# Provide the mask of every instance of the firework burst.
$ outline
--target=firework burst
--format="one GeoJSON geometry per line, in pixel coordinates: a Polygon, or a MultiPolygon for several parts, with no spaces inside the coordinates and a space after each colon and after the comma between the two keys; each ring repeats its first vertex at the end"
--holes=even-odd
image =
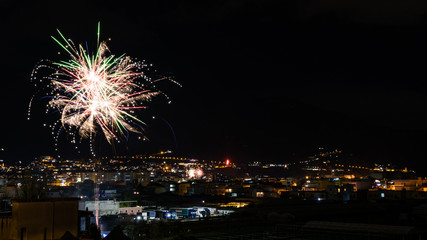
{"type": "Polygon", "coordinates": [[[52,126],[53,130],[59,128],[56,135],[65,130],[74,136],[79,135],[81,139],[90,138],[100,130],[110,144],[121,136],[127,136],[128,132],[142,133],[144,123],[135,116],[135,110],[146,108],[145,103],[158,94],[163,94],[168,99],[166,95],[156,89],[154,82],[165,78],[153,80],[142,72],[150,67],[142,61],[136,61],[125,55],[117,56],[111,54],[105,42],[99,42],[100,25],[98,23],[97,46],[96,52],[92,54],[81,45],[75,46],[71,40],[65,38],[63,34],[58,30],[59,38],[52,37],[54,41],[60,45],[70,56],[70,60],[55,62],[48,62],[44,61],[36,66],[33,71],[32,78],[34,82],[46,82],[48,87],[50,100],[47,106],[47,112],[51,109],[60,112],[60,120],[52,126]],[[47,68],[54,71],[37,81],[37,73],[42,68],[47,68]]]}

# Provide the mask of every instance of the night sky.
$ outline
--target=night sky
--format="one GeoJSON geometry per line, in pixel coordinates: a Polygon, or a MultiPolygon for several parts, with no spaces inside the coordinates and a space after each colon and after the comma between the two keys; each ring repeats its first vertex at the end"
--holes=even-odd
{"type": "MultiPolygon", "coordinates": [[[[29,100],[36,90],[30,83],[30,75],[33,67],[41,59],[62,60],[56,53],[61,50],[50,38],[59,29],[76,43],[96,43],[96,24],[101,21],[101,39],[112,39],[109,43],[110,50],[117,55],[123,53],[152,63],[158,71],[166,75],[171,75],[182,84],[182,88],[163,82],[160,87],[173,99],[169,106],[164,99],[158,98],[148,110],[140,114],[161,116],[155,120],[148,120],[147,134],[151,142],[131,141],[114,149],[119,154],[148,154],[161,150],[171,149],[178,155],[221,160],[227,157],[239,162],[258,160],[287,162],[311,153],[319,147],[337,148],[367,161],[396,163],[423,172],[427,161],[427,87],[426,83],[427,49],[427,4],[422,1],[325,1],[237,1],[170,1],[143,1],[138,5],[124,1],[90,1],[46,2],[0,1],[0,24],[2,45],[0,103],[1,110],[0,145],[6,149],[2,154],[6,160],[30,160],[37,156],[54,154],[50,131],[42,126],[46,119],[55,118],[36,112],[33,120],[27,122],[26,117],[29,100]]],[[[68,144],[64,141],[61,145],[63,155],[71,157],[90,157],[86,153],[79,155],[68,150],[68,144]]],[[[107,145],[100,144],[99,151],[107,153],[107,145]]],[[[38,111],[42,111],[43,105],[40,101],[38,111]]]]}

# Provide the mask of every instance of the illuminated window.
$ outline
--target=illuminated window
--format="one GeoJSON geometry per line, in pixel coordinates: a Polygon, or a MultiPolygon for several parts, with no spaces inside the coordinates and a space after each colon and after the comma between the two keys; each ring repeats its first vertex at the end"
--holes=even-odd
{"type": "Polygon", "coordinates": [[[385,193],[381,193],[381,198],[384,198],[385,197],[385,193]]]}

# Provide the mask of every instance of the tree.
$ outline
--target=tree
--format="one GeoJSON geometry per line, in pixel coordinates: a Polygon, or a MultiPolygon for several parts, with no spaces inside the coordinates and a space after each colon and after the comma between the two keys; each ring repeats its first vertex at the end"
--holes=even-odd
{"type": "Polygon", "coordinates": [[[110,233],[103,239],[106,240],[130,240],[130,238],[126,236],[123,232],[123,228],[119,225],[115,227],[114,227],[110,233]]]}

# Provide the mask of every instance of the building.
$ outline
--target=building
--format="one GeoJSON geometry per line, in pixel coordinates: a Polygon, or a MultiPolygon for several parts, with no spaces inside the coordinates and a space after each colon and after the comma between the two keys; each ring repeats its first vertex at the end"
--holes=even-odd
{"type": "Polygon", "coordinates": [[[427,191],[427,179],[418,178],[416,179],[407,179],[391,180],[389,185],[389,189],[391,190],[400,191],[406,189],[404,190],[413,191],[427,191]]]}
{"type": "Polygon", "coordinates": [[[87,210],[95,213],[96,210],[100,211],[99,212],[99,216],[110,215],[114,215],[119,213],[119,211],[120,203],[114,200],[100,200],[96,202],[94,201],[83,201],[83,200],[79,202],[79,210],[83,211],[87,210]]]}
{"type": "Polygon", "coordinates": [[[13,201],[13,206],[11,215],[1,217],[0,232],[0,240],[36,240],[59,239],[68,231],[74,236],[78,236],[79,227],[78,204],[78,199],[50,199],[52,200],[34,201],[27,202],[19,201],[13,201]]]}
{"type": "Polygon", "coordinates": [[[137,215],[138,213],[142,213],[143,209],[143,207],[137,206],[135,207],[123,207],[119,208],[119,214],[133,215],[137,215]]]}

